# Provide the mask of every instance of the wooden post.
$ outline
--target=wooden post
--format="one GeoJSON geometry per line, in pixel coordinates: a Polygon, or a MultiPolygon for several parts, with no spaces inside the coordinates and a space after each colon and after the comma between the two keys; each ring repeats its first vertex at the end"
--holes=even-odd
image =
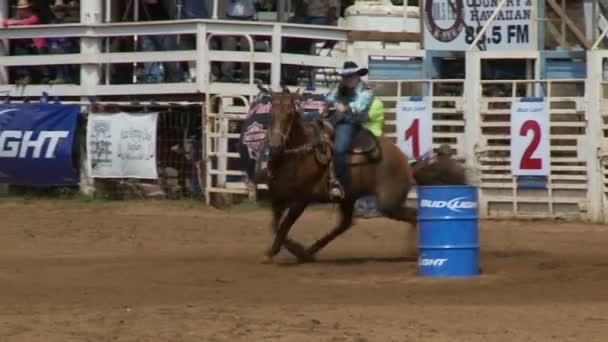
{"type": "Polygon", "coordinates": [[[602,146],[602,121],[601,110],[602,88],[601,84],[602,78],[602,54],[597,51],[587,51],[587,75],[585,87],[585,92],[586,106],[585,117],[587,121],[587,127],[586,132],[588,147],[586,155],[587,175],[588,181],[587,204],[587,216],[590,221],[600,223],[605,219],[605,202],[603,192],[603,185],[602,146]]]}
{"type": "Polygon", "coordinates": [[[583,46],[584,48],[588,49],[591,47],[591,43],[586,40],[585,36],[573,22],[562,8],[557,4],[556,0],[546,0],[547,2],[557,14],[560,18],[560,19],[564,21],[566,26],[570,29],[577,39],[583,46]]]}
{"type": "MultiPolygon", "coordinates": [[[[82,64],[80,67],[80,74],[81,84],[84,95],[95,96],[95,89],[100,81],[100,67],[96,64],[82,64]]],[[[89,25],[101,23],[103,14],[103,0],[89,0],[81,2],[81,24],[85,25],[89,25]]],[[[94,191],[94,180],[91,176],[91,171],[85,157],[80,162],[80,191],[86,195],[91,195],[94,191]]],[[[102,51],[101,45],[102,38],[81,37],[80,44],[81,54],[86,55],[91,55],[98,56],[102,51]]],[[[81,100],[84,104],[88,101],[87,97],[82,97],[81,100]]]]}

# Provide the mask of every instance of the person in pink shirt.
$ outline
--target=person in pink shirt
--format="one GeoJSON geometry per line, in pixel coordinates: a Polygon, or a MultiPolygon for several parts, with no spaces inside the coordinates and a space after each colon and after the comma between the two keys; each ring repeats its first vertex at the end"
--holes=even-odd
{"type": "MultiPolygon", "coordinates": [[[[36,25],[41,23],[39,17],[36,13],[31,3],[27,0],[19,0],[17,6],[17,17],[3,20],[3,27],[31,25],[36,25]]],[[[23,55],[48,54],[48,46],[46,38],[34,38],[32,39],[17,39],[13,40],[13,55],[23,55]]],[[[15,83],[23,85],[28,84],[32,81],[30,71],[27,67],[16,67],[16,79],[15,83]]],[[[48,66],[40,66],[41,80],[42,83],[48,83],[50,80],[50,72],[48,66]]]]}

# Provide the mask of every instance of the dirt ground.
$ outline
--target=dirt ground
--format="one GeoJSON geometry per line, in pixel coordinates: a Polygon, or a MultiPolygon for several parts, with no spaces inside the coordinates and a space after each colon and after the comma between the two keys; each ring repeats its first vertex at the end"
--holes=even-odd
{"type": "MultiPolygon", "coordinates": [[[[100,202],[1,200],[0,213],[0,342],[13,341],[313,341],[608,341],[608,228],[579,223],[533,222],[482,222],[480,230],[482,275],[474,279],[446,280],[417,278],[415,261],[404,257],[405,226],[383,219],[359,220],[353,229],[321,253],[317,264],[294,265],[290,255],[280,254],[281,265],[260,264],[262,253],[270,242],[269,211],[251,206],[225,211],[210,209],[193,202],[100,202]]],[[[311,209],[298,223],[292,236],[308,244],[327,230],[338,217],[329,209],[311,209]]]]}

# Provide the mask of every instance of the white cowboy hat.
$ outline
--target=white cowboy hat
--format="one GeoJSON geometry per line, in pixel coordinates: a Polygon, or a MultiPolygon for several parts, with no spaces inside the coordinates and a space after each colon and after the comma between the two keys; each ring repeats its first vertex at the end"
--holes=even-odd
{"type": "Polygon", "coordinates": [[[19,9],[29,8],[33,6],[32,5],[28,0],[19,0],[16,7],[19,9]]]}
{"type": "Polygon", "coordinates": [[[343,77],[349,77],[354,75],[363,76],[367,75],[368,73],[368,69],[366,68],[359,68],[357,64],[356,63],[351,61],[346,61],[343,66],[343,70],[340,75],[343,77]]]}

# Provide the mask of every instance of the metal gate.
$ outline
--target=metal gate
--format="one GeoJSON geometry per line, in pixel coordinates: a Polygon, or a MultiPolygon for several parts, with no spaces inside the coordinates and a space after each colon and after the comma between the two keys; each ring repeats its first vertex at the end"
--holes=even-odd
{"type": "Polygon", "coordinates": [[[206,170],[205,185],[205,197],[207,204],[210,204],[212,193],[247,194],[253,193],[249,188],[246,173],[237,166],[240,155],[234,147],[240,137],[239,131],[241,122],[245,117],[249,108],[249,99],[243,96],[217,95],[207,95],[205,119],[203,125],[203,129],[205,136],[205,142],[204,146],[206,170]]]}

